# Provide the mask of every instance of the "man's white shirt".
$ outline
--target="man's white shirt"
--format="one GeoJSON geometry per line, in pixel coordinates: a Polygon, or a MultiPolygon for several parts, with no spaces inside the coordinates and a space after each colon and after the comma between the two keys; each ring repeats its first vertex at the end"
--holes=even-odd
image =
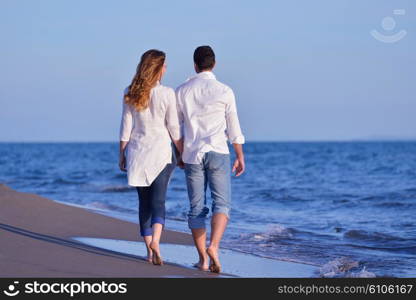
{"type": "Polygon", "coordinates": [[[231,88],[224,84],[218,81],[213,73],[209,71],[205,71],[199,73],[185,82],[176,89],[176,93],[177,107],[179,119],[184,138],[184,150],[182,156],[184,162],[190,164],[197,164],[201,162],[204,153],[211,151],[227,154],[229,152],[227,140],[231,143],[244,144],[245,140],[241,130],[237,112],[235,97],[231,88]]]}

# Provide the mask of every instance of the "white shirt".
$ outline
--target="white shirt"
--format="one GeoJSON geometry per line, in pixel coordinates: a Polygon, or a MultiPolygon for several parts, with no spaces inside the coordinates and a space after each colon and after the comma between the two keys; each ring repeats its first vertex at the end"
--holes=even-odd
{"type": "Polygon", "coordinates": [[[203,71],[188,80],[176,89],[176,93],[179,121],[183,129],[184,141],[184,150],[182,158],[185,163],[193,164],[197,164],[201,162],[204,153],[211,151],[227,154],[229,152],[227,140],[231,143],[244,144],[245,140],[241,130],[238,118],[234,93],[230,87],[218,81],[213,73],[209,71],[203,71]]]}
{"type": "MultiPolygon", "coordinates": [[[[127,171],[128,185],[133,186],[149,186],[167,164],[172,162],[172,152],[171,139],[180,140],[180,128],[176,106],[175,94],[173,89],[162,85],[158,82],[156,86],[151,89],[149,107],[142,111],[138,112],[135,108],[130,105],[126,104],[123,97],[123,106],[121,123],[120,128],[120,141],[128,141],[126,152],[126,167],[127,171]]],[[[126,87],[124,93],[128,92],[126,87]]]]}

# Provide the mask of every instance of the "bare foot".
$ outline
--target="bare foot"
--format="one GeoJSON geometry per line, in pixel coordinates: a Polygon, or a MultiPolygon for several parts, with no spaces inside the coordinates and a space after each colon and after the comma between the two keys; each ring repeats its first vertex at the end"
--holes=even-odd
{"type": "Polygon", "coordinates": [[[153,259],[153,254],[152,253],[148,253],[147,257],[147,261],[150,263],[152,263],[153,259]]]}
{"type": "Polygon", "coordinates": [[[150,263],[152,263],[152,261],[153,251],[149,248],[151,247],[147,247],[147,256],[146,260],[150,263]]]}
{"type": "Polygon", "coordinates": [[[202,271],[209,271],[208,261],[208,257],[207,259],[204,260],[206,261],[201,261],[201,260],[198,262],[192,265],[196,268],[197,268],[202,271]]]}
{"type": "Polygon", "coordinates": [[[150,245],[150,247],[153,253],[152,258],[152,262],[154,265],[158,265],[162,266],[163,265],[163,261],[161,257],[160,252],[159,244],[157,243],[152,242],[150,245]]]}
{"type": "Polygon", "coordinates": [[[221,271],[221,266],[218,255],[218,249],[215,249],[211,247],[208,247],[206,251],[210,259],[210,263],[209,270],[212,272],[216,273],[220,273],[221,271]]]}

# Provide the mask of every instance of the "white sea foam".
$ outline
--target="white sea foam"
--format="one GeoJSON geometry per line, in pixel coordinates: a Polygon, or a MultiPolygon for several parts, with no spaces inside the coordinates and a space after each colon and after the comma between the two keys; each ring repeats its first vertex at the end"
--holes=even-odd
{"type": "Polygon", "coordinates": [[[273,240],[283,238],[292,238],[293,236],[293,230],[284,226],[280,224],[270,224],[267,231],[263,233],[259,233],[252,235],[252,239],[256,241],[262,241],[273,240]]]}
{"type": "Polygon", "coordinates": [[[85,205],[86,207],[91,208],[97,209],[110,210],[111,208],[110,206],[104,203],[96,201],[92,202],[91,202],[85,205]]]}
{"type": "Polygon", "coordinates": [[[372,272],[367,271],[365,267],[362,267],[364,268],[360,271],[355,273],[351,273],[347,276],[345,277],[358,278],[375,278],[376,276],[376,274],[372,272]]]}
{"type": "Polygon", "coordinates": [[[334,260],[330,261],[322,266],[319,271],[320,273],[320,277],[342,277],[351,269],[355,267],[358,267],[358,262],[345,257],[341,257],[334,260]]]}
{"type": "Polygon", "coordinates": [[[350,259],[346,257],[342,257],[334,260],[330,261],[324,265],[319,269],[319,276],[327,278],[341,277],[358,278],[372,278],[377,277],[375,273],[367,271],[365,267],[360,271],[356,272],[350,271],[353,269],[358,267],[358,262],[350,259]]]}

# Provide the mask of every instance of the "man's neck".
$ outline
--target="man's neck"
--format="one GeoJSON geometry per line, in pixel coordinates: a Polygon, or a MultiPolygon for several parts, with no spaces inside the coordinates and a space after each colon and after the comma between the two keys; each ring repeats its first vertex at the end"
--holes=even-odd
{"type": "Polygon", "coordinates": [[[205,69],[197,72],[198,74],[204,72],[212,72],[212,69],[205,69]]]}

